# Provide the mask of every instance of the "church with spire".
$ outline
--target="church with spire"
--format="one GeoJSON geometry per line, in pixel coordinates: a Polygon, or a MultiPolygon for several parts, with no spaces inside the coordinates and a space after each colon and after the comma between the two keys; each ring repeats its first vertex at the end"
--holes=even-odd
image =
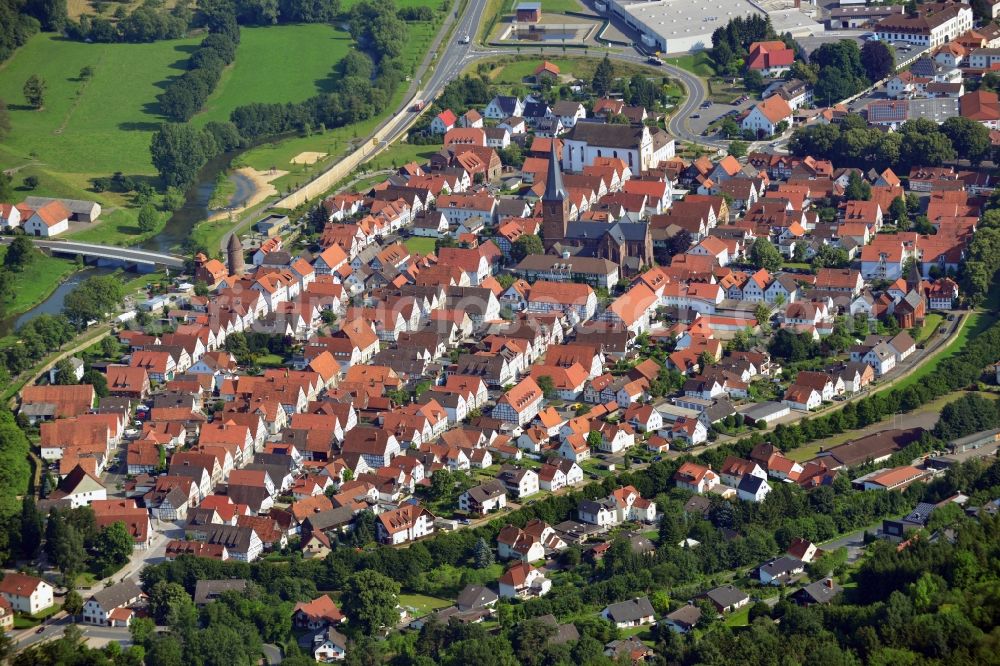
{"type": "Polygon", "coordinates": [[[564,185],[560,160],[556,146],[557,141],[553,141],[548,166],[545,191],[541,199],[543,243],[547,253],[606,259],[619,264],[626,273],[637,273],[644,267],[653,266],[653,245],[649,226],[646,221],[633,221],[627,218],[614,222],[571,221],[569,195],[564,185]]]}

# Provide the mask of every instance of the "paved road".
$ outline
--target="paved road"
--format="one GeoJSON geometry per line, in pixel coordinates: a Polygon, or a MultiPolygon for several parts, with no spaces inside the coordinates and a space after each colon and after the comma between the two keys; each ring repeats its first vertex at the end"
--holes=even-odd
{"type": "MultiPolygon", "coordinates": [[[[29,629],[14,637],[15,647],[19,651],[42,642],[57,639],[63,635],[67,627],[72,624],[68,616],[60,614],[54,617],[44,624],[45,628],[43,632],[37,633],[37,628],[29,629]]],[[[101,647],[110,642],[119,642],[124,648],[131,645],[130,629],[90,625],[81,623],[77,624],[90,647],[101,647]]]]}
{"type": "Polygon", "coordinates": [[[184,534],[183,524],[166,521],[160,521],[154,518],[152,522],[154,533],[150,547],[146,550],[135,550],[128,564],[113,576],[114,581],[122,581],[126,579],[134,579],[137,584],[140,582],[138,576],[144,566],[165,562],[165,552],[167,543],[172,539],[183,538],[184,534]]]}
{"type": "Polygon", "coordinates": [[[262,647],[262,651],[266,660],[269,665],[274,666],[281,663],[283,659],[283,652],[279,646],[272,644],[264,644],[262,647]]]}

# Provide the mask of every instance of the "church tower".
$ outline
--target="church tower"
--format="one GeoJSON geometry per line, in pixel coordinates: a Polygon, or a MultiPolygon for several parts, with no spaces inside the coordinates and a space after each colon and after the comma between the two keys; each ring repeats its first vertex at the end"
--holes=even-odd
{"type": "Polygon", "coordinates": [[[245,260],[242,245],[236,233],[231,233],[230,236],[227,249],[227,262],[230,275],[241,276],[245,273],[245,260]]]}
{"type": "Polygon", "coordinates": [[[906,278],[907,287],[908,291],[917,291],[922,294],[922,285],[923,281],[921,275],[918,261],[914,260],[909,268],[909,271],[906,278]]]}
{"type": "Polygon", "coordinates": [[[565,238],[569,216],[569,203],[566,190],[563,183],[559,157],[556,145],[557,141],[554,137],[551,141],[551,151],[549,160],[545,191],[542,200],[542,234],[546,250],[550,250],[553,245],[560,242],[565,238]]]}

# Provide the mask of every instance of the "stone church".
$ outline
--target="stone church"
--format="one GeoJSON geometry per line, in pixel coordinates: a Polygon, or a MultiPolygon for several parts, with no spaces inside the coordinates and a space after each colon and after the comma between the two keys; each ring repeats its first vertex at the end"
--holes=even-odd
{"type": "Polygon", "coordinates": [[[569,204],[567,192],[563,182],[559,158],[556,151],[556,142],[553,141],[548,167],[546,186],[542,201],[542,232],[545,249],[549,253],[606,259],[621,265],[629,273],[638,272],[643,266],[653,266],[653,246],[648,222],[619,221],[610,222],[570,221],[569,204]]]}

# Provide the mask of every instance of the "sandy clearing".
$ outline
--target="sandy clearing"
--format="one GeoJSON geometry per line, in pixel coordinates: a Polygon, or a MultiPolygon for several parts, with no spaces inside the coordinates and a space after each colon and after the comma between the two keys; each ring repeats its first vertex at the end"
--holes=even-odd
{"type": "Polygon", "coordinates": [[[328,153],[308,151],[300,153],[290,160],[291,164],[302,165],[309,165],[314,164],[327,156],[328,153]]]}

